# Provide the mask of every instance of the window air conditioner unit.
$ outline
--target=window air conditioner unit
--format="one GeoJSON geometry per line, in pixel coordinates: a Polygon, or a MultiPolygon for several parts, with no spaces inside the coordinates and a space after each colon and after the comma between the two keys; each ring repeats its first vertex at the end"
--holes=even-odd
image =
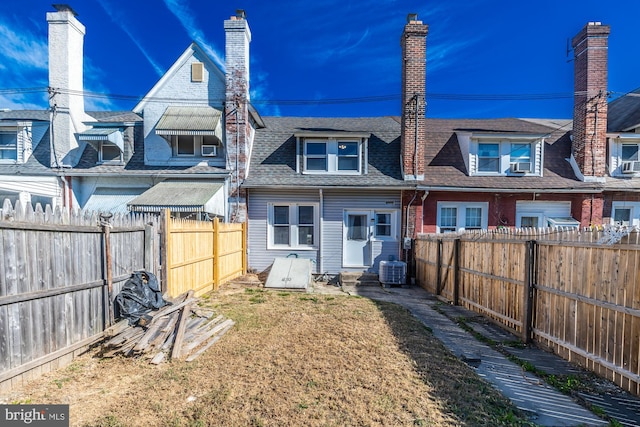
{"type": "Polygon", "coordinates": [[[622,163],[622,172],[626,174],[630,174],[640,172],[640,161],[628,161],[622,163]]]}
{"type": "Polygon", "coordinates": [[[212,157],[216,156],[216,145],[212,145],[206,144],[208,145],[203,144],[201,147],[201,155],[204,157],[212,157]]]}
{"type": "Polygon", "coordinates": [[[518,162],[516,163],[512,163],[511,166],[511,172],[518,173],[524,173],[531,172],[531,163],[529,162],[518,162]]]}

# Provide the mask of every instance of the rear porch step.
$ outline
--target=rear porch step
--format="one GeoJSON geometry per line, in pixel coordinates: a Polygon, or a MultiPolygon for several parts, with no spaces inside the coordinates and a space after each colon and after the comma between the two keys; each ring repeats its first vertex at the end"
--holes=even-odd
{"type": "Polygon", "coordinates": [[[379,279],[378,274],[373,273],[357,272],[341,272],[339,280],[341,286],[381,286],[379,279]]]}

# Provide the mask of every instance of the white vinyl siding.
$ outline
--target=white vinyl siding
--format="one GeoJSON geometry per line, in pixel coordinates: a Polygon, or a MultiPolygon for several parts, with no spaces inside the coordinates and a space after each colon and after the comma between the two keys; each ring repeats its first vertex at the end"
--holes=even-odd
{"type": "Polygon", "coordinates": [[[544,139],[539,136],[524,136],[518,137],[481,135],[475,136],[466,132],[457,132],[457,138],[470,176],[478,175],[517,176],[528,175],[543,176],[543,161],[544,139]],[[521,167],[524,172],[516,172],[516,168],[511,166],[520,163],[521,167]]]}

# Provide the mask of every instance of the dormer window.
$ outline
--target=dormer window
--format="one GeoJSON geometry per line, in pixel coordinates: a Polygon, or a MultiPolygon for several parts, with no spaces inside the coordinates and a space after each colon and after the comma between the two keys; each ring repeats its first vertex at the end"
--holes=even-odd
{"type": "Polygon", "coordinates": [[[0,161],[10,161],[14,162],[17,161],[17,133],[15,130],[11,131],[4,130],[0,130],[0,161]]]}
{"type": "Polygon", "coordinates": [[[89,143],[98,152],[98,163],[114,163],[119,164],[123,163],[124,141],[123,133],[121,128],[107,127],[95,127],[78,134],[78,139],[89,143]]]}
{"type": "Polygon", "coordinates": [[[172,151],[174,156],[179,157],[215,157],[217,154],[217,148],[220,144],[220,142],[216,136],[212,135],[173,135],[171,138],[172,151]]]}
{"type": "Polygon", "coordinates": [[[354,140],[322,139],[324,140],[312,139],[304,139],[304,168],[303,173],[334,173],[338,174],[349,173],[360,173],[360,159],[361,145],[360,141],[354,140]]]}
{"type": "Polygon", "coordinates": [[[609,148],[610,152],[609,165],[612,176],[631,177],[640,173],[640,135],[633,133],[628,133],[618,135],[609,139],[609,148]]]}
{"type": "Polygon", "coordinates": [[[488,133],[476,133],[459,131],[456,132],[459,144],[467,165],[470,176],[479,175],[521,176],[528,175],[542,176],[543,167],[542,163],[543,155],[544,135],[522,134],[488,133]]]}
{"type": "Polygon", "coordinates": [[[123,154],[118,146],[109,142],[100,142],[99,159],[99,163],[109,163],[113,162],[115,163],[119,163],[123,161],[123,154]]]}

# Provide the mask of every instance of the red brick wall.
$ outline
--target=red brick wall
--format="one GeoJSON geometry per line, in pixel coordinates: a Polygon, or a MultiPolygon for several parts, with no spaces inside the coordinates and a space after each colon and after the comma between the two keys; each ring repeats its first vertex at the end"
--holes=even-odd
{"type": "Polygon", "coordinates": [[[423,213],[423,224],[419,224],[419,217],[416,228],[418,232],[429,233],[435,233],[437,221],[437,205],[438,201],[459,202],[488,202],[488,229],[494,229],[500,226],[515,227],[516,221],[516,201],[571,201],[571,215],[581,222],[581,226],[597,225],[602,223],[602,214],[603,199],[600,194],[593,194],[593,213],[591,210],[592,194],[536,194],[535,199],[532,194],[470,193],[460,193],[430,192],[424,202],[423,213]]]}
{"type": "Polygon", "coordinates": [[[425,125],[426,59],[426,36],[428,32],[428,26],[419,21],[410,21],[406,24],[401,38],[402,54],[402,84],[401,149],[403,172],[403,176],[423,176],[425,168],[424,157],[424,148],[426,140],[425,125]],[[416,118],[417,122],[417,145],[416,142],[416,118]],[[416,156],[416,145],[418,150],[416,156]]]}
{"type": "Polygon", "coordinates": [[[589,23],[573,38],[572,45],[574,52],[574,105],[573,140],[572,153],[581,171],[584,176],[604,177],[606,170],[606,139],[607,117],[607,85],[608,71],[607,67],[609,26],[589,23]]]}

